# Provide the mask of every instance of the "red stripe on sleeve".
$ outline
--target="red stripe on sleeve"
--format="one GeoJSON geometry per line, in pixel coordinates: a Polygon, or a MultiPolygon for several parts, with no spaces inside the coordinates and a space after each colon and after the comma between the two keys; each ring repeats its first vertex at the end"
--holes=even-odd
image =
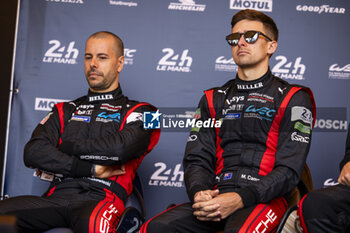
{"type": "Polygon", "coordinates": [[[282,120],[287,106],[290,100],[295,93],[301,89],[300,87],[292,87],[291,89],[283,100],[273,121],[267,137],[266,145],[267,147],[262,157],[262,159],[260,165],[259,175],[265,176],[272,171],[273,168],[275,163],[275,154],[276,154],[279,135],[279,132],[280,124],[282,120]]]}
{"type": "Polygon", "coordinates": [[[54,186],[54,187],[49,190],[49,191],[46,195],[47,197],[52,195],[54,192],[56,188],[56,186],[54,186]]]}
{"type": "MultiPolygon", "coordinates": [[[[134,178],[135,174],[143,159],[155,146],[158,143],[160,135],[160,129],[154,129],[152,132],[149,145],[145,153],[138,158],[130,161],[125,164],[125,170],[127,172],[123,175],[111,177],[109,179],[114,181],[120,184],[126,191],[128,195],[131,193],[132,189],[133,186],[132,181],[134,178]]],[[[127,117],[136,109],[141,106],[148,105],[152,107],[152,106],[147,103],[139,103],[129,110],[124,118],[119,130],[120,131],[122,130],[125,124],[127,117]]]]}
{"type": "MultiPolygon", "coordinates": [[[[222,139],[219,136],[220,128],[215,128],[216,134],[216,175],[221,173],[222,170],[224,166],[223,165],[223,158],[222,156],[223,150],[220,144],[221,144],[222,139]]],[[[216,112],[214,107],[213,98],[213,94],[214,90],[209,90],[205,92],[208,104],[209,112],[210,112],[211,118],[215,120],[216,112]]]]}
{"type": "Polygon", "coordinates": [[[303,231],[303,233],[308,233],[305,221],[303,215],[302,211],[303,203],[303,202],[307,195],[306,195],[299,201],[298,205],[297,214],[299,216],[300,226],[302,227],[303,231]]]}
{"type": "MultiPolygon", "coordinates": [[[[64,129],[64,117],[63,104],[64,104],[62,101],[61,103],[57,103],[56,106],[58,110],[59,117],[60,123],[60,135],[64,134],[63,133],[64,129]]],[[[59,146],[62,142],[61,136],[60,136],[59,140],[59,144],[58,144],[59,146]]]]}

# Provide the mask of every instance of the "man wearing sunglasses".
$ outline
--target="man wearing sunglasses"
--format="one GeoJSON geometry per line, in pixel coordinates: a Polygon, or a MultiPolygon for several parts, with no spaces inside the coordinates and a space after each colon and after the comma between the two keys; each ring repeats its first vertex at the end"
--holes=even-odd
{"type": "Polygon", "coordinates": [[[195,128],[191,130],[190,139],[187,144],[183,161],[186,189],[191,202],[180,205],[168,210],[144,224],[140,232],[173,232],[209,232],[216,232],[223,229],[225,233],[232,232],[270,232],[275,230],[286,208],[290,192],[299,182],[310,146],[311,132],[314,116],[314,102],[311,90],[300,86],[294,86],[272,75],[269,66],[269,59],[277,48],[278,30],[273,20],[263,13],[252,10],[242,10],[232,17],[232,33],[226,37],[231,49],[234,61],[238,66],[238,72],[235,79],[229,81],[221,87],[207,90],[200,101],[195,119],[202,121],[212,118],[223,120],[220,128],[195,128]]]}

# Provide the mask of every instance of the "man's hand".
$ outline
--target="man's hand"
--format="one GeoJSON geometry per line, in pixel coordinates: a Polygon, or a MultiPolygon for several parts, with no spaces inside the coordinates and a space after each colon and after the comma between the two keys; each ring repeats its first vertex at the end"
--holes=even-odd
{"type": "Polygon", "coordinates": [[[339,183],[345,185],[350,186],[350,162],[347,162],[343,167],[342,169],[339,177],[338,180],[339,183]]]}
{"type": "Polygon", "coordinates": [[[194,203],[208,201],[215,197],[219,194],[219,190],[203,190],[205,191],[200,191],[195,194],[194,199],[194,203]]]}
{"type": "Polygon", "coordinates": [[[122,175],[126,173],[124,165],[118,166],[109,166],[95,165],[95,177],[100,178],[108,178],[114,176],[122,175]]]}
{"type": "Polygon", "coordinates": [[[220,194],[210,200],[202,202],[194,203],[193,208],[195,209],[194,214],[199,220],[204,221],[219,221],[226,218],[234,212],[244,206],[241,198],[238,194],[234,192],[220,194]]]}
{"type": "Polygon", "coordinates": [[[205,210],[199,207],[195,207],[199,205],[195,205],[195,204],[204,203],[205,203],[211,200],[215,197],[219,195],[219,190],[203,190],[205,191],[200,191],[195,194],[194,199],[194,203],[196,203],[192,206],[195,210],[194,213],[194,215],[198,217],[196,218],[202,221],[220,221],[220,218],[214,217],[208,218],[207,216],[216,212],[217,208],[219,207],[218,205],[214,205],[210,207],[206,206],[205,210]]]}
{"type": "Polygon", "coordinates": [[[42,173],[39,169],[35,168],[35,175],[38,177],[40,177],[41,173],[42,173]]]}

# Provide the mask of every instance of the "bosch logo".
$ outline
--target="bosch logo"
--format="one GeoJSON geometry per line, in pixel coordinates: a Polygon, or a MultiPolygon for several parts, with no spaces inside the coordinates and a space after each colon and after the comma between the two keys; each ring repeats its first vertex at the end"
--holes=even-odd
{"type": "Polygon", "coordinates": [[[323,119],[316,119],[315,125],[314,128],[316,129],[320,129],[337,130],[346,131],[347,129],[348,124],[346,120],[341,120],[323,119]]]}

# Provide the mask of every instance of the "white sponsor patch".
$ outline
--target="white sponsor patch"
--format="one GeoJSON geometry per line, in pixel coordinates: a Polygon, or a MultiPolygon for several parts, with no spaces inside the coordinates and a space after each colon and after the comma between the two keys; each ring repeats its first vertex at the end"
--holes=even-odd
{"type": "Polygon", "coordinates": [[[188,142],[196,141],[198,137],[197,135],[190,135],[187,141],[188,142]]]}
{"type": "Polygon", "coordinates": [[[126,122],[127,124],[131,122],[138,121],[142,121],[143,117],[143,114],[141,113],[136,112],[132,112],[128,117],[126,122]]]}
{"type": "Polygon", "coordinates": [[[295,106],[293,107],[292,108],[291,121],[294,121],[301,120],[305,123],[312,125],[313,118],[312,116],[312,112],[308,109],[304,107],[300,106],[295,106]]]}
{"type": "Polygon", "coordinates": [[[296,134],[298,133],[294,132],[291,134],[291,139],[292,141],[296,141],[304,143],[309,143],[309,137],[305,136],[306,137],[296,134]]]}

